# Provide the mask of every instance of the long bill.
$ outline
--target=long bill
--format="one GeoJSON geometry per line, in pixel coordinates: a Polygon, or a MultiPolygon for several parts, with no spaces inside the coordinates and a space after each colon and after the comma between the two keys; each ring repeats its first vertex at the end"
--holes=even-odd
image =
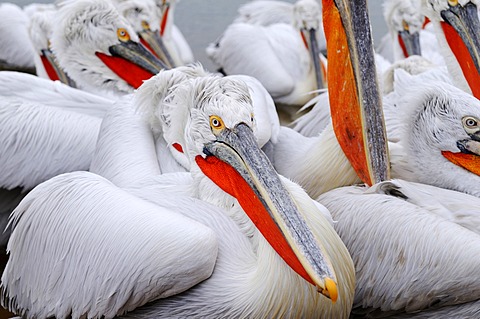
{"type": "Polygon", "coordinates": [[[470,2],[463,6],[457,3],[454,6],[450,5],[449,9],[441,11],[441,15],[444,20],[441,24],[446,40],[461,68],[464,76],[473,94],[476,98],[480,98],[480,24],[476,5],[470,2]]]}
{"type": "Polygon", "coordinates": [[[138,88],[143,82],[163,69],[169,69],[166,65],[157,58],[142,45],[138,43],[130,40],[110,46],[109,51],[111,55],[108,55],[97,51],[96,54],[102,61],[108,67],[121,78],[134,88],[138,88]]]}
{"type": "Polygon", "coordinates": [[[265,238],[274,249],[289,266],[308,282],[317,287],[318,291],[335,302],[338,296],[336,276],[330,262],[321,244],[308,227],[291,195],[286,189],[265,154],[259,149],[252,131],[247,125],[241,123],[233,129],[225,129],[217,136],[217,140],[204,146],[204,151],[207,157],[197,156],[196,161],[202,172],[226,192],[237,199],[242,208],[265,238]]]}
{"type": "Polygon", "coordinates": [[[398,38],[400,46],[402,49],[403,53],[406,58],[413,55],[417,55],[421,56],[421,54],[420,37],[419,32],[410,32],[407,27],[405,29],[399,32],[398,34],[398,38]]]}
{"type": "Polygon", "coordinates": [[[308,30],[301,30],[308,35],[308,40],[307,47],[309,51],[311,56],[314,69],[317,89],[322,89],[326,87],[322,68],[320,58],[320,50],[318,46],[317,33],[316,29],[312,28],[308,30]]]}
{"type": "Polygon", "coordinates": [[[53,52],[49,49],[42,49],[40,57],[43,65],[47,74],[52,81],[58,80],[67,85],[72,87],[76,87],[75,82],[67,75],[63,69],[58,63],[53,52]]]}
{"type": "Polygon", "coordinates": [[[457,141],[457,146],[460,152],[442,151],[442,155],[447,159],[453,163],[475,174],[480,176],[480,134],[470,134],[471,138],[457,141]]]}
{"type": "Polygon", "coordinates": [[[165,63],[167,67],[172,68],[176,66],[172,58],[170,53],[164,43],[159,31],[153,31],[148,29],[148,30],[139,31],[139,35],[143,44],[148,48],[160,59],[165,63]]]}
{"type": "Polygon", "coordinates": [[[385,180],[389,178],[389,164],[386,133],[380,94],[378,86],[374,57],[373,45],[367,8],[366,0],[323,0],[323,17],[327,46],[328,65],[327,78],[332,120],[335,134],[342,149],[360,178],[369,185],[385,180]]]}

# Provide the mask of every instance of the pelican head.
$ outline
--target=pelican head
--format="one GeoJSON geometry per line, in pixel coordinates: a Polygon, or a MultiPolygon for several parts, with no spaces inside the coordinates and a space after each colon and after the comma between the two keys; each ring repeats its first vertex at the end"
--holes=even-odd
{"type": "Polygon", "coordinates": [[[401,116],[411,119],[400,140],[407,155],[406,159],[416,181],[480,196],[480,101],[470,95],[451,85],[439,81],[428,85],[416,83],[413,77],[398,69],[396,76],[398,95],[402,97],[395,102],[399,110],[405,112],[401,116]]]}
{"type": "Polygon", "coordinates": [[[390,0],[384,3],[384,17],[395,42],[397,40],[403,54],[402,58],[406,58],[412,55],[421,55],[421,51],[419,33],[422,28],[424,17],[414,5],[411,1],[390,0]]]}
{"type": "Polygon", "coordinates": [[[42,77],[48,78],[52,80],[58,80],[72,87],[76,87],[75,83],[65,72],[58,62],[50,47],[50,41],[53,31],[53,22],[55,18],[57,10],[56,6],[46,6],[32,13],[30,18],[29,33],[32,44],[39,58],[39,62],[35,57],[36,61],[37,74],[42,77]]]}
{"type": "Polygon", "coordinates": [[[158,13],[161,18],[160,27],[160,32],[162,36],[166,35],[167,29],[172,24],[173,20],[173,8],[175,4],[176,0],[155,0],[157,7],[158,13]]]}
{"type": "Polygon", "coordinates": [[[119,11],[131,24],[139,36],[141,43],[146,47],[160,59],[164,62],[166,66],[170,67],[174,66],[173,60],[160,35],[160,16],[155,0],[115,0],[114,3],[119,11]]]}
{"type": "MultiPolygon", "coordinates": [[[[180,83],[185,80],[200,77],[205,77],[216,78],[220,76],[218,73],[214,74],[205,70],[201,64],[197,63],[184,66],[180,66],[169,70],[162,70],[161,72],[145,82],[137,91],[135,95],[135,106],[146,119],[149,123],[156,136],[162,135],[167,142],[169,149],[176,161],[182,165],[185,169],[190,170],[190,161],[184,152],[186,142],[184,137],[183,130],[181,126],[176,130],[171,129],[165,130],[168,125],[159,120],[165,117],[163,115],[168,104],[168,100],[165,100],[167,96],[174,96],[173,92],[180,83]]],[[[246,82],[249,87],[249,92],[252,97],[255,117],[261,119],[263,125],[256,127],[256,134],[259,146],[262,147],[271,139],[275,139],[278,133],[278,119],[274,117],[270,118],[270,113],[275,112],[273,101],[269,103],[270,96],[257,80],[251,77],[243,75],[235,75],[226,77],[238,79],[240,83],[246,82]]],[[[193,107],[193,103],[188,104],[193,107]]]]}
{"type": "Polygon", "coordinates": [[[337,278],[334,270],[321,242],[315,237],[306,223],[295,200],[286,188],[266,156],[259,148],[255,137],[256,127],[252,102],[247,85],[240,80],[224,77],[198,77],[185,80],[175,86],[165,98],[163,112],[160,119],[164,126],[164,135],[168,142],[169,137],[181,135],[183,142],[182,149],[191,163],[191,171],[199,185],[199,197],[229,210],[240,203],[242,216],[231,217],[236,220],[244,219],[246,214],[270,245],[295,272],[333,301],[337,299],[337,278]]]}
{"type": "Polygon", "coordinates": [[[294,19],[294,24],[297,29],[300,30],[302,37],[306,46],[310,52],[313,64],[313,68],[317,84],[317,89],[325,88],[325,81],[321,67],[319,58],[320,50],[318,40],[318,36],[323,33],[321,18],[322,14],[321,8],[317,1],[313,0],[298,0],[294,5],[293,13],[294,19]]]}
{"type": "Polygon", "coordinates": [[[464,90],[472,94],[478,98],[480,97],[480,88],[478,84],[480,81],[480,23],[477,11],[478,0],[422,0],[422,12],[433,22],[437,29],[437,37],[441,46],[444,51],[445,60],[450,72],[456,79],[457,85],[464,90]]]}
{"type": "Polygon", "coordinates": [[[97,92],[102,89],[119,93],[126,93],[131,92],[149,78],[166,66],[154,56],[141,44],[138,36],[131,25],[115,8],[109,0],[81,0],[63,2],[58,12],[58,17],[51,40],[52,48],[58,59],[60,64],[81,88],[97,92]]]}

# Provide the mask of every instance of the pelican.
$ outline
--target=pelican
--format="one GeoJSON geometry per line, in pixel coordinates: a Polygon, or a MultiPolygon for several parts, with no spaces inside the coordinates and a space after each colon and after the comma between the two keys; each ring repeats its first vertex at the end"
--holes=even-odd
{"type": "Polygon", "coordinates": [[[300,0],[294,4],[294,24],[277,23],[266,26],[246,23],[235,23],[231,24],[216,43],[212,43],[207,49],[207,55],[227,74],[244,74],[252,76],[258,79],[272,96],[276,102],[291,105],[301,106],[311,99],[311,92],[325,86],[319,59],[319,50],[324,46],[321,42],[322,35],[321,10],[319,4],[313,0],[300,0]]]}
{"type": "Polygon", "coordinates": [[[0,6],[0,32],[1,36],[0,40],[2,44],[0,50],[0,64],[3,69],[9,70],[26,71],[33,74],[35,73],[34,57],[35,52],[29,39],[28,32],[29,17],[20,7],[12,3],[2,3],[0,6]]]}
{"type": "Polygon", "coordinates": [[[72,87],[76,87],[75,83],[65,72],[58,62],[50,47],[50,41],[53,31],[53,22],[56,16],[57,10],[56,6],[50,6],[33,12],[30,18],[29,31],[29,37],[36,52],[34,58],[36,73],[40,77],[53,80],[53,81],[58,80],[72,87]]]}
{"type": "Polygon", "coordinates": [[[188,43],[179,28],[174,23],[174,11],[178,0],[155,0],[156,2],[158,14],[161,18],[160,25],[160,35],[172,60],[174,66],[186,65],[195,62],[194,56],[188,43]]]}
{"type": "Polygon", "coordinates": [[[412,55],[421,55],[422,51],[420,44],[420,32],[422,28],[424,20],[424,16],[417,10],[411,1],[406,1],[390,0],[384,2],[384,9],[383,14],[390,33],[384,36],[378,48],[377,52],[388,59],[391,62],[406,58],[412,55]]]}
{"type": "Polygon", "coordinates": [[[172,58],[165,45],[163,40],[160,36],[160,17],[154,0],[148,0],[144,1],[136,0],[114,0],[113,2],[119,11],[131,24],[139,36],[141,43],[159,58],[169,68],[173,66],[172,58]]]}
{"type": "MultiPolygon", "coordinates": [[[[299,186],[278,175],[257,145],[253,132],[256,128],[248,86],[240,80],[224,77],[198,77],[183,81],[170,89],[158,109],[147,112],[162,115],[151,122],[160,124],[165,136],[178,136],[184,139],[183,152],[189,160],[191,173],[157,175],[158,168],[145,178],[121,189],[93,173],[78,172],[58,176],[38,186],[21,203],[12,217],[13,233],[9,243],[10,257],[2,278],[3,304],[26,318],[71,315],[74,319],[82,316],[111,318],[127,312],[127,317],[143,318],[160,317],[317,317],[348,318],[353,298],[354,283],[353,264],[345,248],[328,219],[328,212],[309,198],[299,186]],[[44,251],[33,257],[35,244],[43,245],[44,240],[49,241],[52,254],[44,251]],[[54,277],[50,276],[53,264],[60,266],[54,277]],[[42,286],[50,293],[36,294],[42,286]],[[72,236],[66,239],[64,233],[66,229],[72,236]],[[292,226],[297,229],[297,234],[289,232],[292,226]],[[59,210],[49,208],[53,202],[59,210]],[[126,264],[126,259],[138,261],[126,264]],[[123,238],[124,244],[115,240],[123,238]]],[[[139,156],[155,169],[156,156],[142,157],[155,151],[151,143],[139,156]]],[[[119,169],[118,174],[130,173],[119,169]]]]}
{"type": "MultiPolygon", "coordinates": [[[[146,81],[136,93],[133,99],[119,103],[107,112],[103,120],[97,145],[97,150],[89,170],[107,178],[120,186],[135,180],[144,175],[141,167],[149,166],[132,159],[141,151],[137,149],[140,139],[154,145],[155,162],[161,173],[190,171],[190,163],[184,152],[185,144],[185,139],[180,135],[165,134],[159,125],[155,124],[161,116],[160,106],[171,88],[189,79],[209,77],[210,78],[218,78],[220,74],[213,74],[204,70],[200,64],[194,64],[175,68],[171,70],[163,70],[157,75],[146,81]],[[118,171],[127,166],[139,167],[135,174],[118,178],[118,171]],[[144,136],[149,130],[153,130],[154,143],[144,136]],[[143,138],[138,137],[135,141],[129,142],[136,134],[143,134],[143,138]],[[132,106],[132,104],[143,110],[141,116],[132,106]],[[146,125],[143,117],[148,118],[151,124],[151,128],[146,125]]],[[[247,84],[252,101],[255,119],[259,124],[255,132],[259,146],[263,146],[270,140],[276,141],[280,126],[273,101],[261,84],[254,78],[239,75],[224,77],[230,79],[235,79],[247,84]]]]}
{"type": "Polygon", "coordinates": [[[146,80],[166,66],[143,46],[130,23],[118,12],[110,1],[104,0],[99,1],[87,0],[80,1],[64,1],[58,11],[56,26],[52,35],[51,46],[61,66],[80,88],[97,94],[120,95],[133,92],[133,89],[138,87],[146,80]]]}
{"type": "Polygon", "coordinates": [[[477,12],[477,0],[469,1],[421,0],[421,9],[425,16],[429,19],[438,41],[440,49],[446,63],[448,69],[454,81],[456,86],[467,92],[472,94],[478,98],[480,94],[478,83],[480,79],[479,75],[480,67],[480,58],[478,53],[480,46],[479,32],[480,28],[480,24],[477,12]]]}
{"type": "Polygon", "coordinates": [[[396,89],[384,98],[385,109],[390,116],[392,123],[397,123],[397,140],[392,150],[392,175],[403,179],[455,190],[480,197],[479,174],[475,164],[480,153],[478,148],[477,127],[480,116],[480,103],[477,99],[455,87],[444,82],[432,81],[426,84],[422,77],[417,78],[399,70],[396,79],[396,89]]]}

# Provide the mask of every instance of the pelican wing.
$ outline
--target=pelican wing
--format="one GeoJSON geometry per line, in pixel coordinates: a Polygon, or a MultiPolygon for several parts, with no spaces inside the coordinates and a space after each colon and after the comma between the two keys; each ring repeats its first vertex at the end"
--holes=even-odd
{"type": "MultiPolygon", "coordinates": [[[[281,56],[285,56],[284,52],[278,52],[286,49],[278,43],[290,43],[294,41],[298,41],[298,48],[302,48],[299,37],[291,36],[293,30],[290,26],[277,24],[269,27],[260,26],[243,23],[236,23],[229,26],[222,36],[218,43],[210,45],[207,49],[207,55],[228,74],[242,74],[249,75],[258,79],[272,96],[274,98],[291,93],[295,86],[295,80],[285,68],[285,64],[280,59],[281,56]]],[[[296,59],[295,53],[286,56],[296,59]]],[[[291,67],[295,65],[293,61],[290,61],[291,67]]]]}
{"type": "Polygon", "coordinates": [[[374,309],[385,312],[414,312],[434,307],[453,305],[473,301],[480,297],[479,271],[480,263],[478,256],[480,241],[479,235],[441,216],[435,212],[409,202],[401,188],[390,182],[375,184],[368,190],[362,187],[345,187],[328,192],[319,197],[319,201],[327,207],[336,221],[336,229],[352,255],[356,267],[357,285],[354,307],[360,313],[374,309]]]}
{"type": "Polygon", "coordinates": [[[253,24],[264,25],[264,26],[277,23],[292,24],[294,19],[293,14],[293,4],[281,1],[263,0],[251,1],[241,6],[238,10],[239,15],[235,20],[235,22],[241,22],[253,24]]]}
{"type": "Polygon", "coordinates": [[[452,222],[460,225],[480,235],[480,198],[464,193],[425,184],[421,184],[412,182],[407,182],[403,180],[395,180],[387,183],[388,187],[393,187],[397,188],[406,196],[405,200],[419,207],[435,214],[452,222]]]}
{"type": "Polygon", "coordinates": [[[13,230],[8,246],[9,260],[2,277],[2,290],[4,305],[27,318],[68,317],[78,318],[83,316],[111,318],[133,309],[152,300],[180,293],[210,276],[217,256],[217,238],[210,229],[173,211],[140,199],[118,188],[98,175],[86,172],[76,172],[58,176],[38,186],[28,194],[12,215],[11,223],[13,230]]]}
{"type": "Polygon", "coordinates": [[[329,124],[331,120],[330,109],[329,96],[327,91],[322,94],[320,94],[311,99],[311,100],[302,107],[301,111],[305,111],[311,107],[309,111],[295,120],[292,124],[292,128],[296,131],[300,133],[305,136],[310,137],[318,136],[323,130],[329,124]]]}
{"type": "Polygon", "coordinates": [[[14,98],[2,98],[0,102],[0,186],[9,189],[17,187],[29,189],[53,176],[66,172],[88,169],[93,155],[101,120],[95,117],[79,114],[38,104],[34,104],[20,101],[14,98]]]}
{"type": "Polygon", "coordinates": [[[16,97],[22,100],[46,105],[97,117],[102,118],[107,110],[112,107],[113,101],[109,99],[77,89],[65,85],[58,81],[53,81],[37,77],[32,75],[16,72],[0,72],[0,96],[9,97],[16,97]]]}

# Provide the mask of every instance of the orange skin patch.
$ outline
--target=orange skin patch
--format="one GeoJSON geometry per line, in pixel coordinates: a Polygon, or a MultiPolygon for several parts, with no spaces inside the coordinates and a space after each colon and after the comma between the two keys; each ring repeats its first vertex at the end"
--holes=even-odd
{"type": "Polygon", "coordinates": [[[258,197],[249,185],[233,167],[214,156],[207,156],[205,159],[199,155],[195,159],[197,164],[205,175],[224,191],[230,195],[236,198],[242,208],[269,243],[291,268],[307,281],[314,285],[314,283],[300,262],[280,230],[258,197]]]}
{"type": "Polygon", "coordinates": [[[454,54],[462,70],[464,76],[473,94],[476,98],[480,98],[480,76],[475,66],[475,64],[466,46],[461,38],[452,26],[444,22],[441,22],[441,26],[446,38],[448,44],[450,48],[454,54]]]}
{"type": "Polygon", "coordinates": [[[145,46],[155,57],[159,58],[159,56],[157,54],[151,47],[148,43],[148,42],[141,38],[140,39],[141,44],[145,46]]]}
{"type": "Polygon", "coordinates": [[[398,36],[398,40],[403,53],[404,57],[409,57],[405,44],[401,36],[399,34],[398,36]]]}
{"type": "Polygon", "coordinates": [[[184,153],[183,148],[179,143],[174,143],[173,142],[172,147],[175,149],[179,152],[182,153],[184,153]]]}
{"type": "Polygon", "coordinates": [[[60,80],[59,77],[54,68],[49,61],[44,55],[40,55],[42,63],[45,69],[47,74],[52,81],[60,80]]]}
{"type": "Polygon", "coordinates": [[[447,151],[441,151],[442,155],[451,162],[475,174],[480,176],[480,157],[474,154],[456,153],[451,152],[447,151]]]}
{"type": "Polygon", "coordinates": [[[303,32],[301,30],[300,33],[303,43],[306,49],[307,48],[308,50],[308,43],[303,32]]]}
{"type": "Polygon", "coordinates": [[[95,52],[96,56],[109,68],[116,74],[121,78],[126,81],[129,85],[136,89],[143,84],[143,81],[150,78],[155,74],[153,74],[139,66],[126,60],[122,58],[108,55],[99,52],[95,52]]]}
{"type": "Polygon", "coordinates": [[[427,17],[425,17],[424,22],[422,26],[422,29],[426,29],[425,28],[428,23],[430,23],[430,19],[427,17]]]}
{"type": "Polygon", "coordinates": [[[163,36],[165,31],[167,21],[170,7],[167,7],[162,17],[161,23],[160,26],[160,35],[163,36]]]}
{"type": "Polygon", "coordinates": [[[367,156],[365,152],[361,115],[359,111],[359,105],[357,89],[346,36],[339,12],[332,0],[323,0],[323,17],[325,33],[327,44],[328,67],[327,78],[331,113],[334,131],[338,141],[350,163],[362,181],[372,186],[367,162],[367,156]]]}

